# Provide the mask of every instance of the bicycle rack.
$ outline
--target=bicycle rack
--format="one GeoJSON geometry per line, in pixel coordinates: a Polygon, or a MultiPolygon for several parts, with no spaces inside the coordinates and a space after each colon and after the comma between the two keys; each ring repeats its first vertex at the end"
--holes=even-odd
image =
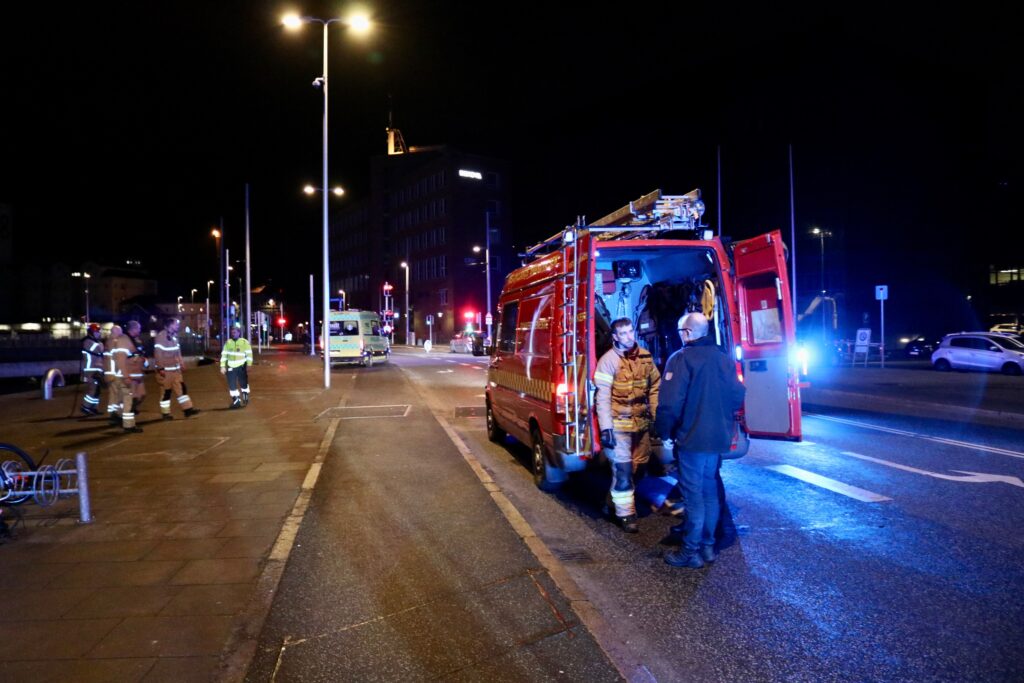
{"type": "Polygon", "coordinates": [[[79,451],[74,460],[63,458],[53,465],[44,465],[35,470],[25,469],[22,463],[15,461],[0,462],[0,503],[17,504],[31,500],[41,507],[49,507],[61,498],[77,495],[79,499],[79,522],[84,524],[92,522],[86,454],[79,451]]]}

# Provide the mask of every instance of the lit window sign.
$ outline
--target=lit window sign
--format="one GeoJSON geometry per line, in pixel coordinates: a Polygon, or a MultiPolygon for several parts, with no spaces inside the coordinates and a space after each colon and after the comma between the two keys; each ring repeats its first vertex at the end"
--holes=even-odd
{"type": "Polygon", "coordinates": [[[482,180],[482,174],[481,172],[464,169],[460,169],[458,173],[460,177],[469,178],[478,180],[482,180]]]}

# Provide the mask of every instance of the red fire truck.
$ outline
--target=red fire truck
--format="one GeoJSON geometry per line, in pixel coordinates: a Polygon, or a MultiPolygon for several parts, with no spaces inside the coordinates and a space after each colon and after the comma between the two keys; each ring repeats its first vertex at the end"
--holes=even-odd
{"type": "Polygon", "coordinates": [[[789,354],[796,344],[784,245],[778,230],[738,242],[716,237],[699,222],[704,209],[698,189],[684,195],[664,195],[657,190],[590,224],[583,219],[527,250],[527,263],[507,276],[498,304],[497,326],[485,393],[488,436],[498,442],[507,433],[532,448],[532,469],[536,484],[547,491],[558,487],[570,472],[582,470],[599,452],[592,377],[597,359],[611,347],[610,322],[626,316],[634,321],[638,341],[651,352],[660,369],[680,344],[675,323],[684,312],[701,311],[710,319],[709,333],[724,352],[736,356],[738,372],[746,385],[745,420],[751,436],[799,440],[801,436],[800,388],[796,364],[789,354]]]}

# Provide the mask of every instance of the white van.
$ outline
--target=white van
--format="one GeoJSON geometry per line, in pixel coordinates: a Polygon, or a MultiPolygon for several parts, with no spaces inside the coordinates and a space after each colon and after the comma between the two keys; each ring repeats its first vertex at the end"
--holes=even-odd
{"type": "Polygon", "coordinates": [[[330,365],[345,363],[358,363],[368,367],[375,362],[386,362],[390,354],[390,345],[387,337],[383,335],[382,326],[378,314],[371,311],[348,310],[344,311],[330,311],[329,323],[330,343],[330,365]]]}

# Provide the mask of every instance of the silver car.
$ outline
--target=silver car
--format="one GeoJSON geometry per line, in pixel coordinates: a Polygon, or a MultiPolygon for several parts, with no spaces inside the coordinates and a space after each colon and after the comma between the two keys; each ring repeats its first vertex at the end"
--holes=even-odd
{"type": "Polygon", "coordinates": [[[936,370],[945,371],[952,369],[965,370],[998,371],[1010,375],[1021,375],[1024,371],[1024,346],[1011,338],[991,333],[958,333],[945,336],[938,349],[931,354],[931,361],[936,370]]]}

